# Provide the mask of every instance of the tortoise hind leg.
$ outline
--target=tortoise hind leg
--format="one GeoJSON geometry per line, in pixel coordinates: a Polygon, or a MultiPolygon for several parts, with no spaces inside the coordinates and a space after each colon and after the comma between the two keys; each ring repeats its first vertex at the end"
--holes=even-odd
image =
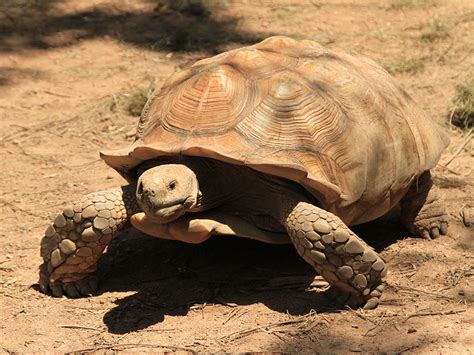
{"type": "Polygon", "coordinates": [[[414,181],[406,194],[401,201],[401,221],[408,230],[413,233],[421,236],[427,239],[435,238],[447,234],[448,226],[448,216],[446,212],[445,207],[438,195],[438,190],[433,184],[430,171],[426,171],[414,181]]]}
{"type": "Polygon", "coordinates": [[[383,289],[382,278],[387,274],[387,268],[385,263],[375,251],[361,239],[354,234],[338,217],[333,214],[306,202],[299,202],[292,208],[290,213],[282,220],[298,252],[331,285],[344,292],[352,295],[352,301],[358,306],[365,303],[364,308],[375,308],[378,304],[383,289]]]}
{"type": "Polygon", "coordinates": [[[89,295],[97,289],[97,280],[93,274],[97,267],[98,261],[106,247],[110,242],[117,231],[124,228],[132,214],[138,210],[135,200],[135,188],[132,184],[121,188],[113,189],[88,194],[56,216],[53,223],[47,229],[41,243],[41,255],[45,261],[40,268],[40,274],[39,283],[41,291],[45,293],[51,292],[53,296],[60,297],[64,294],[70,297],[76,297],[89,295]]]}

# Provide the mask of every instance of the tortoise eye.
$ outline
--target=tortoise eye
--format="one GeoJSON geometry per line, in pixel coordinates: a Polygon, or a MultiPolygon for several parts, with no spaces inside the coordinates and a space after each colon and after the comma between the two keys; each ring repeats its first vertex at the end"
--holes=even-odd
{"type": "Polygon", "coordinates": [[[170,190],[174,190],[176,188],[177,182],[175,181],[173,181],[168,184],[168,189],[170,190]]]}

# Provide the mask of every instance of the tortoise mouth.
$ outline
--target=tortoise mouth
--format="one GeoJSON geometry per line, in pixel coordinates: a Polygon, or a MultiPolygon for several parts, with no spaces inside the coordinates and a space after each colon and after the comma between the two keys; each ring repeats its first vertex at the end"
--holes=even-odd
{"type": "Polygon", "coordinates": [[[143,198],[138,201],[141,206],[143,211],[147,216],[151,220],[155,223],[159,224],[163,224],[168,223],[180,217],[195,207],[197,203],[197,198],[190,196],[189,197],[157,206],[152,199],[148,198],[143,198]]]}
{"type": "Polygon", "coordinates": [[[177,219],[183,215],[187,212],[187,208],[184,205],[180,204],[179,205],[175,205],[158,209],[152,212],[150,211],[144,211],[148,218],[153,222],[159,224],[165,224],[173,221],[177,219]]]}

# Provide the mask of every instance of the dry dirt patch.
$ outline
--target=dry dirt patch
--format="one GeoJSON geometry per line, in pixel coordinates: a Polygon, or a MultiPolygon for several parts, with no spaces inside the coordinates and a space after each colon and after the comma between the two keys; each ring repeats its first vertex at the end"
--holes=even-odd
{"type": "Polygon", "coordinates": [[[355,228],[357,233],[371,241],[389,264],[388,288],[380,308],[369,312],[348,310],[328,300],[325,286],[289,246],[270,246],[244,240],[216,239],[197,246],[161,241],[130,231],[122,233],[106,254],[100,272],[103,282],[97,296],[85,300],[54,299],[40,294],[36,286],[40,239],[50,219],[64,206],[85,193],[119,185],[124,181],[98,159],[98,149],[120,147],[131,142],[136,119],[129,111],[130,98],[147,95],[151,85],[159,86],[168,75],[200,58],[275,34],[314,39],[328,45],[362,53],[394,69],[396,80],[438,121],[446,124],[456,108],[456,88],[472,81],[472,40],[474,11],[472,1],[363,1],[218,1],[220,6],[186,10],[155,1],[42,1],[24,0],[0,7],[0,150],[2,165],[0,179],[0,351],[11,352],[52,350],[62,352],[81,350],[154,350],[235,351],[258,350],[313,352],[465,352],[473,348],[473,227],[466,227],[461,219],[473,209],[472,132],[448,126],[453,140],[435,172],[452,219],[449,236],[431,242],[412,237],[392,217],[355,228]]]}

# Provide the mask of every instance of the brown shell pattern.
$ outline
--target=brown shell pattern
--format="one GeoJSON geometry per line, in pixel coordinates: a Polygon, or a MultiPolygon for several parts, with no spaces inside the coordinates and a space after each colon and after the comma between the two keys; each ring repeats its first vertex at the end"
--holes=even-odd
{"type": "Polygon", "coordinates": [[[397,203],[415,177],[435,165],[448,142],[444,133],[420,111],[410,97],[396,85],[390,75],[370,59],[328,49],[312,41],[298,41],[282,36],[269,38],[255,45],[226,52],[214,57],[199,61],[189,68],[171,76],[158,93],[147,102],[138,126],[136,141],[131,147],[122,150],[102,153],[103,159],[111,166],[126,176],[128,170],[144,161],[158,156],[179,154],[208,157],[236,164],[246,165],[256,170],[296,181],[317,197],[326,209],[337,214],[347,224],[361,223],[381,216],[397,203]]]}

